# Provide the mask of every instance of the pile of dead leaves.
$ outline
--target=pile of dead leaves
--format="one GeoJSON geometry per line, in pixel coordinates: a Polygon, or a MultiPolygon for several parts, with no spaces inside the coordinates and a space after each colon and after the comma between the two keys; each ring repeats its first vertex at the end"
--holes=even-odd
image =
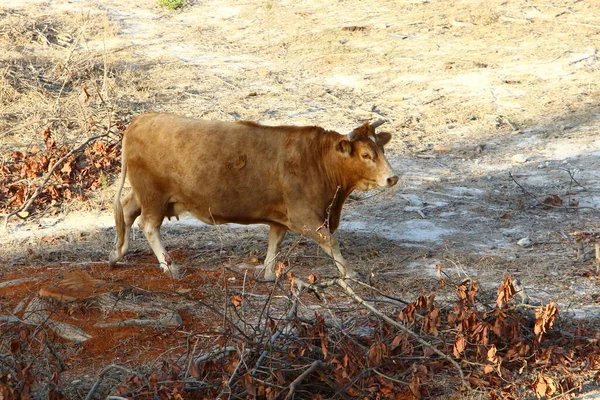
{"type": "MultiPolygon", "coordinates": [[[[0,160],[0,213],[9,213],[22,207],[40,186],[44,184],[42,192],[34,199],[31,210],[43,210],[49,206],[59,205],[65,201],[72,200],[85,200],[96,190],[107,187],[110,179],[120,171],[120,144],[118,140],[111,142],[106,138],[101,138],[92,142],[81,152],[72,154],[65,158],[73,148],[67,145],[57,145],[49,128],[41,132],[46,148],[33,147],[25,152],[15,151],[2,154],[0,160]],[[44,179],[57,162],[61,163],[50,176],[48,181],[44,183],[44,179]]],[[[28,214],[28,209],[19,215],[25,218],[28,214]]]]}
{"type": "MultiPolygon", "coordinates": [[[[432,346],[424,346],[413,337],[371,316],[353,317],[354,323],[339,328],[317,313],[312,319],[293,318],[286,324],[272,319],[254,336],[233,329],[218,340],[221,348],[246,349],[242,351],[230,350],[192,366],[186,375],[195,379],[187,382],[160,386],[161,398],[175,398],[179,395],[210,399],[228,393],[234,398],[267,399],[289,398],[294,386],[293,398],[427,399],[451,398],[459,393],[467,394],[473,390],[492,399],[551,398],[568,398],[580,390],[584,381],[591,381],[600,377],[600,349],[597,335],[582,325],[555,329],[559,311],[555,303],[534,307],[517,304],[513,298],[517,292],[509,275],[498,289],[496,305],[491,306],[478,301],[479,289],[477,282],[468,280],[456,285],[456,300],[451,307],[441,307],[435,300],[435,294],[420,297],[395,314],[395,319],[401,321],[432,346]],[[434,347],[459,363],[470,388],[464,386],[457,370],[451,363],[435,354],[434,347]],[[295,381],[316,362],[319,366],[301,381],[295,381]],[[273,341],[276,332],[282,333],[273,341]]],[[[158,387],[142,389],[142,382],[137,385],[122,385],[118,394],[130,396],[135,392],[142,399],[156,392],[158,387]]],[[[243,297],[234,294],[232,301],[235,311],[243,306],[243,297]]],[[[179,375],[183,374],[187,366],[181,365],[179,375]]]]}
{"type": "MultiPolygon", "coordinates": [[[[180,335],[182,345],[172,349],[170,361],[162,360],[154,365],[136,365],[133,361],[114,367],[131,373],[120,376],[120,383],[88,394],[89,398],[103,398],[110,395],[132,399],[235,398],[270,400],[288,398],[336,399],[435,399],[477,396],[494,399],[553,398],[568,399],[578,393],[585,382],[592,382],[600,378],[600,352],[598,332],[590,326],[568,324],[562,320],[560,329],[556,328],[559,310],[553,302],[539,306],[528,306],[514,302],[517,290],[508,275],[495,294],[482,293],[476,281],[466,280],[456,284],[456,298],[451,305],[440,305],[433,294],[420,296],[413,302],[388,314],[417,334],[418,338],[368,314],[355,313],[340,325],[315,312],[311,319],[291,311],[286,318],[265,317],[257,326],[243,319],[243,307],[248,300],[241,294],[232,294],[228,313],[223,315],[225,332],[212,331],[183,333],[185,329],[161,334],[180,335]],[[457,367],[450,360],[457,361],[464,376],[464,382],[457,367]],[[201,344],[206,336],[211,338],[205,345],[201,344]]],[[[6,323],[4,327],[5,337],[13,336],[2,349],[11,362],[3,367],[10,378],[0,379],[0,395],[7,399],[17,399],[24,392],[36,393],[51,388],[50,398],[62,399],[60,381],[51,373],[35,376],[27,374],[28,368],[38,368],[31,349],[48,353],[54,346],[51,335],[33,336],[19,324],[6,323]],[[12,326],[12,335],[6,335],[8,326],[12,326]]],[[[42,365],[59,374],[63,367],[49,354],[42,365]]],[[[106,369],[99,373],[100,379],[108,374],[106,369]]]]}

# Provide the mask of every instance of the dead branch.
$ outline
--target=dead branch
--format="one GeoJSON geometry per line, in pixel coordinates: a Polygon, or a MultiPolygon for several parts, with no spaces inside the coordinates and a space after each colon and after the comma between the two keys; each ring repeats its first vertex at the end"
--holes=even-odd
{"type": "Polygon", "coordinates": [[[74,119],[66,117],[65,118],[51,117],[44,117],[37,119],[28,121],[24,123],[13,127],[0,133],[0,137],[2,137],[8,135],[9,133],[17,131],[28,127],[35,124],[41,123],[45,121],[67,121],[74,120],[74,119]]]}
{"type": "Polygon", "coordinates": [[[91,400],[100,385],[104,379],[107,373],[112,369],[116,369],[131,375],[135,375],[139,377],[144,380],[146,386],[150,387],[150,384],[146,376],[142,374],[128,368],[115,364],[110,364],[102,369],[100,373],[99,377],[90,390],[84,400],[91,400]]]}
{"type": "Polygon", "coordinates": [[[511,179],[524,193],[525,194],[535,199],[535,196],[534,196],[523,187],[514,177],[510,171],[509,174],[508,174],[511,179]]]}
{"type": "MultiPolygon", "coordinates": [[[[327,366],[327,363],[319,360],[315,360],[310,366],[310,367],[299,376],[288,386],[289,392],[285,398],[285,400],[293,400],[295,392],[298,386],[311,374],[316,370],[327,366]]],[[[283,391],[279,393],[280,394],[273,399],[275,400],[280,399],[282,395],[283,391]]]]}
{"type": "Polygon", "coordinates": [[[61,372],[66,370],[67,366],[59,355],[54,347],[47,338],[46,340],[45,338],[45,345],[56,360],[59,365],[59,371],[61,372]]]}
{"type": "MultiPolygon", "coordinates": [[[[352,281],[363,286],[368,288],[369,289],[377,292],[384,296],[387,299],[392,300],[391,304],[397,303],[401,303],[402,307],[411,303],[399,298],[391,296],[385,293],[381,290],[371,285],[356,279],[352,279],[352,281]]],[[[383,302],[385,300],[381,299],[375,300],[366,300],[369,301],[379,301],[383,302]]]]}
{"type": "Polygon", "coordinates": [[[75,342],[83,342],[93,337],[78,327],[73,325],[52,320],[46,310],[46,305],[41,298],[36,297],[31,300],[24,313],[24,318],[25,322],[36,325],[39,327],[46,326],[64,339],[75,342]]]}
{"type": "MultiPolygon", "coordinates": [[[[14,216],[17,215],[23,211],[28,211],[36,198],[41,194],[47,182],[49,181],[53,174],[60,165],[72,155],[84,149],[88,145],[93,142],[101,138],[104,138],[108,136],[108,130],[110,129],[110,125],[105,134],[94,136],[88,139],[79,146],[69,152],[55,163],[45,176],[43,180],[29,200],[20,207],[14,211],[5,216],[4,227],[7,228],[9,219],[14,216]]],[[[25,219],[28,217],[21,217],[20,218],[25,219]]]]}
{"type": "MultiPolygon", "coordinates": [[[[289,311],[285,319],[285,325],[283,329],[278,329],[272,336],[269,342],[272,347],[279,337],[287,328],[290,324],[292,319],[296,316],[297,312],[298,303],[297,298],[295,298],[289,311]]],[[[270,351],[266,348],[261,354],[257,362],[250,375],[254,376],[260,367],[265,358],[270,351]]]]}
{"type": "Polygon", "coordinates": [[[193,362],[197,365],[201,362],[205,361],[212,358],[216,356],[221,356],[237,350],[237,348],[232,346],[228,346],[223,348],[215,350],[211,352],[195,358],[193,362]]]}
{"type": "MultiPolygon", "coordinates": [[[[81,27],[78,34],[76,38],[71,45],[71,46],[63,64],[63,68],[68,72],[68,67],[72,56],[80,41],[87,26],[88,20],[86,20],[81,27]]],[[[59,102],[65,87],[70,78],[70,74],[67,73],[64,79],[56,100],[54,107],[55,111],[58,107],[59,102]]]]}
{"type": "Polygon", "coordinates": [[[237,374],[239,369],[242,364],[246,364],[242,361],[244,361],[243,357],[246,352],[246,343],[244,343],[243,342],[241,351],[239,351],[240,357],[240,359],[237,364],[228,381],[220,393],[220,394],[215,398],[220,399],[225,393],[226,388],[231,388],[231,386],[237,374]]]}
{"type": "Polygon", "coordinates": [[[455,367],[458,372],[464,387],[471,388],[468,382],[465,378],[462,369],[458,363],[431,344],[423,339],[403,325],[395,321],[386,315],[357,295],[351,287],[342,279],[337,279],[336,284],[341,288],[352,298],[358,303],[362,305],[389,324],[401,330],[411,336],[422,345],[429,348],[439,356],[447,361],[455,367]]]}
{"type": "Polygon", "coordinates": [[[34,278],[22,278],[1,282],[0,283],[0,288],[4,288],[16,285],[19,285],[23,283],[37,281],[41,280],[43,278],[36,277],[34,278]]]}
{"type": "Polygon", "coordinates": [[[127,319],[111,323],[98,323],[94,326],[102,328],[120,327],[129,326],[137,326],[144,327],[142,326],[159,327],[177,327],[182,325],[182,320],[178,313],[169,313],[168,314],[164,314],[156,318],[142,319],[127,319]]]}

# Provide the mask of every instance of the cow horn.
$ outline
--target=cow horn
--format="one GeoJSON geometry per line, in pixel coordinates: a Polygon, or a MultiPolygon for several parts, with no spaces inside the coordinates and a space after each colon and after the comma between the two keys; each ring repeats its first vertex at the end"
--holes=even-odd
{"type": "Polygon", "coordinates": [[[349,140],[351,141],[355,139],[356,137],[356,133],[353,131],[352,131],[347,134],[349,140]]]}
{"type": "Polygon", "coordinates": [[[387,122],[388,121],[384,119],[380,119],[370,124],[370,126],[374,129],[375,129],[383,124],[387,122]]]}

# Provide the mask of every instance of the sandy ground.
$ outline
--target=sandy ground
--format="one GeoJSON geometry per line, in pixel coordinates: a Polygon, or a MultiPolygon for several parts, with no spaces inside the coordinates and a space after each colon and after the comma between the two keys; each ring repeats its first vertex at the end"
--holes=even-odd
{"type": "MultiPolygon", "coordinates": [[[[412,300],[435,281],[435,264],[440,263],[450,276],[476,278],[484,288],[496,288],[507,272],[521,280],[534,302],[557,301],[563,316],[592,320],[600,318],[600,290],[595,269],[593,246],[585,243],[578,259],[574,231],[597,232],[600,221],[600,121],[597,47],[600,36],[600,8],[584,1],[375,1],[195,1],[181,11],[168,12],[150,0],[113,1],[17,0],[3,2],[0,16],[27,19],[49,17],[89,20],[95,32],[79,42],[78,49],[88,54],[100,54],[116,73],[105,81],[121,113],[132,116],[144,111],[171,111],[208,119],[233,120],[246,119],[268,124],[314,124],[345,133],[367,119],[387,118],[385,129],[395,134],[387,155],[402,181],[391,190],[359,194],[347,204],[339,233],[347,259],[363,272],[374,270],[382,285],[394,290],[397,296],[412,300]],[[564,205],[550,208],[541,202],[556,194],[564,205]]],[[[0,237],[5,248],[6,265],[22,265],[33,252],[47,258],[50,251],[74,265],[79,261],[98,262],[112,245],[112,216],[106,206],[115,188],[110,187],[97,198],[98,207],[88,212],[73,210],[32,223],[13,224],[0,237]],[[43,237],[60,237],[59,245],[40,242],[43,237]],[[79,232],[92,232],[82,241],[79,232]]],[[[210,228],[189,219],[179,223],[167,223],[164,229],[168,247],[192,251],[231,245],[251,250],[245,263],[259,264],[266,248],[266,230],[260,227],[232,227],[210,228]]],[[[30,145],[27,129],[0,137],[2,150],[30,145]]],[[[8,46],[4,61],[13,53],[43,55],[47,47],[8,46]]],[[[8,116],[22,115],[8,103],[1,108],[0,132],[11,127],[8,116]]],[[[135,251],[148,254],[149,248],[139,233],[133,245],[135,251]]],[[[333,264],[321,263],[316,270],[333,275],[333,264]]],[[[292,246],[303,241],[294,236],[285,242],[292,246]]],[[[224,252],[223,259],[241,255],[224,252]]]]}

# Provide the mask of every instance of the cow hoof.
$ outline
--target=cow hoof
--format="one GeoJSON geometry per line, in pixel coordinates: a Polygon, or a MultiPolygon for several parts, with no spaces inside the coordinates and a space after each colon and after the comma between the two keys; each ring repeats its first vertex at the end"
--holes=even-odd
{"type": "Polygon", "coordinates": [[[114,250],[110,252],[109,257],[109,265],[110,267],[114,267],[119,259],[119,257],[116,251],[114,250]]]}
{"type": "Polygon", "coordinates": [[[354,279],[359,278],[359,274],[355,271],[346,271],[344,277],[346,279],[354,279]]]}
{"type": "Polygon", "coordinates": [[[277,280],[276,279],[276,277],[275,273],[271,272],[269,272],[265,271],[264,276],[264,280],[271,281],[277,280]]]}
{"type": "Polygon", "coordinates": [[[173,279],[180,279],[183,277],[183,273],[179,268],[172,264],[169,267],[165,268],[163,268],[163,272],[169,277],[173,279]]]}

